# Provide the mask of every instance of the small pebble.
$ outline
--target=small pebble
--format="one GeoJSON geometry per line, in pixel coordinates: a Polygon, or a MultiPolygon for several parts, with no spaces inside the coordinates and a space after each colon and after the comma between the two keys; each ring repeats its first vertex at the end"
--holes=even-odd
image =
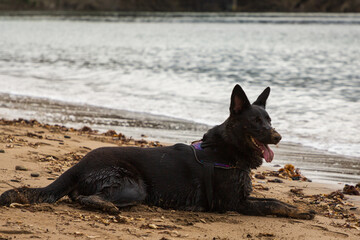
{"type": "Polygon", "coordinates": [[[17,165],[16,167],[15,165],[15,170],[23,171],[27,171],[29,170],[25,167],[21,165],[17,165]]]}
{"type": "Polygon", "coordinates": [[[64,138],[70,139],[71,137],[72,136],[64,135],[64,138]]]}
{"type": "Polygon", "coordinates": [[[9,181],[14,182],[20,182],[20,180],[16,179],[12,179],[9,181]]]}
{"type": "Polygon", "coordinates": [[[274,179],[272,180],[268,180],[268,182],[278,183],[282,183],[284,182],[280,179],[274,179]]]}
{"type": "Polygon", "coordinates": [[[255,178],[260,179],[265,179],[265,176],[261,174],[255,174],[255,178]]]}
{"type": "Polygon", "coordinates": [[[40,175],[40,174],[36,172],[32,172],[34,173],[31,173],[31,177],[39,177],[40,175]]]}
{"type": "Polygon", "coordinates": [[[5,150],[1,149],[0,148],[0,153],[5,153],[5,150]]]}
{"type": "Polygon", "coordinates": [[[54,180],[56,179],[52,177],[48,177],[47,180],[54,180]]]}
{"type": "Polygon", "coordinates": [[[116,131],[112,130],[108,130],[105,134],[105,136],[117,136],[117,135],[116,131]]]}
{"type": "Polygon", "coordinates": [[[149,228],[153,229],[157,229],[158,228],[157,225],[153,224],[148,224],[149,228]]]}

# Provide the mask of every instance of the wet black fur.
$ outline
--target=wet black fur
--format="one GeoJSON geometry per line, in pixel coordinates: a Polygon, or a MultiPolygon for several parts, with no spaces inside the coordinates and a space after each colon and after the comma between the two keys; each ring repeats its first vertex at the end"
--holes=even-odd
{"type": "Polygon", "coordinates": [[[168,208],[197,211],[237,211],[244,214],[255,215],[273,215],[311,219],[315,215],[311,212],[300,212],[297,208],[274,199],[256,199],[249,196],[252,190],[250,170],[259,167],[262,163],[262,155],[251,142],[250,135],[265,144],[278,143],[282,137],[271,127],[270,118],[264,108],[271,88],[266,88],[254,103],[251,105],[240,85],[236,85],[231,95],[230,115],[225,122],[209,130],[204,136],[202,146],[205,150],[196,150],[197,159],[210,163],[216,162],[235,166],[231,169],[214,168],[211,187],[213,192],[211,201],[208,201],[209,193],[205,190],[209,183],[204,166],[195,160],[194,153],[190,146],[183,144],[177,144],[169,147],[149,148],[121,147],[105,147],[94,150],[89,153],[77,164],[68,170],[49,186],[42,188],[20,188],[7,191],[0,196],[0,205],[8,205],[13,202],[26,203],[54,202],[66,195],[85,205],[109,211],[116,211],[118,207],[141,203],[168,208]]]}

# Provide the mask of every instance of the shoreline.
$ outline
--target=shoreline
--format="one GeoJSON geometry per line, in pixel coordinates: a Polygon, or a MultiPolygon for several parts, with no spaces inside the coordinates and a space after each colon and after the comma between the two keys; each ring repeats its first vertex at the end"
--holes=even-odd
{"type": "MultiPolygon", "coordinates": [[[[168,115],[164,115],[111,108],[83,103],[69,102],[63,100],[51,99],[39,97],[0,92],[0,110],[3,112],[0,117],[8,120],[13,119],[34,119],[46,123],[63,125],[68,127],[79,128],[84,125],[88,125],[100,131],[106,131],[110,129],[126,133],[125,134],[139,139],[143,133],[148,136],[153,135],[153,139],[160,140],[164,142],[174,143],[181,142],[189,143],[202,137],[204,133],[214,125],[219,123],[212,124],[201,122],[197,122],[191,119],[180,118],[168,115]],[[175,132],[168,138],[159,131],[166,131],[167,130],[175,132]],[[179,130],[187,133],[183,135],[179,130]],[[150,134],[155,130],[156,134],[150,134]],[[51,113],[51,117],[46,113],[51,113]]],[[[360,156],[349,155],[345,155],[339,152],[332,152],[325,149],[315,147],[311,145],[305,145],[300,142],[291,141],[282,141],[279,145],[286,145],[286,148],[290,147],[295,148],[304,149],[303,152],[307,152],[332,156],[349,159],[354,159],[360,162],[360,156]]]]}
{"type": "Polygon", "coordinates": [[[10,1],[3,1],[0,5],[0,10],[27,10],[31,9],[44,10],[60,10],[99,11],[103,10],[114,11],[168,11],[174,12],[179,11],[204,12],[204,11],[221,12],[239,12],[248,11],[253,12],[266,11],[289,12],[355,12],[360,10],[359,3],[355,0],[348,0],[318,3],[316,0],[303,1],[299,0],[287,0],[247,1],[243,2],[230,0],[222,1],[208,1],[200,0],[189,2],[184,2],[179,0],[167,1],[160,1],[139,0],[130,2],[126,2],[111,0],[106,0],[101,3],[94,0],[79,1],[69,0],[58,1],[52,0],[35,0],[31,1],[15,0],[10,1]]]}
{"type": "MultiPolygon", "coordinates": [[[[357,239],[360,235],[360,196],[345,195],[343,200],[340,195],[331,195],[334,191],[341,190],[340,186],[301,181],[294,181],[284,178],[271,176],[273,167],[264,166],[253,171],[253,196],[276,198],[302,208],[313,209],[318,213],[314,220],[299,220],[271,217],[260,217],[246,216],[231,212],[221,214],[217,213],[206,213],[188,212],[169,210],[141,205],[135,207],[122,209],[120,215],[113,216],[102,212],[86,209],[64,197],[55,204],[17,205],[10,207],[0,207],[0,236],[6,239],[10,239],[16,235],[16,239],[28,239],[32,237],[51,239],[93,239],[112,239],[116,238],[127,239],[141,238],[152,239],[175,239],[179,238],[190,239],[237,239],[241,238],[260,239],[331,239],[338,238],[357,239]],[[264,179],[256,178],[255,174],[264,174],[264,179]],[[279,178],[282,182],[270,182],[279,178]]],[[[104,146],[124,146],[154,147],[162,144],[145,139],[139,140],[125,137],[121,134],[112,131],[101,133],[94,131],[87,127],[76,129],[40,123],[36,121],[8,121],[0,120],[0,157],[0,192],[19,186],[43,187],[49,184],[67,169],[78,161],[88,152],[93,149],[104,146]],[[20,168],[15,166],[23,166],[22,170],[15,170],[20,168]]]]}
{"type": "MultiPolygon", "coordinates": [[[[68,103],[55,100],[48,100],[44,101],[44,99],[0,93],[0,109],[3,113],[0,117],[5,117],[12,116],[14,118],[36,119],[44,123],[57,124],[75,128],[80,128],[84,125],[103,132],[110,130],[121,132],[127,136],[138,139],[145,135],[150,140],[165,142],[173,144],[180,142],[189,144],[193,141],[201,139],[203,135],[211,126],[187,120],[177,118],[137,112],[133,112],[89,105],[85,105],[68,103]]],[[[282,142],[277,146],[271,146],[276,155],[274,161],[269,164],[265,163],[266,166],[283,165],[290,163],[299,167],[311,179],[315,181],[333,184],[355,184],[360,182],[360,158],[353,156],[346,156],[292,142],[282,142]]]]}

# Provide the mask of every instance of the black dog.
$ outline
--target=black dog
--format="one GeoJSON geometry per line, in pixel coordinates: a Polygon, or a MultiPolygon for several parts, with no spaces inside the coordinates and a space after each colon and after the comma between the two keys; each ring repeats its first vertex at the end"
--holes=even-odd
{"type": "Polygon", "coordinates": [[[271,126],[271,120],[265,109],[266,101],[270,92],[270,88],[266,88],[256,101],[251,105],[241,86],[236,85],[232,92],[229,118],[223,123],[211,129],[204,135],[202,140],[191,145],[177,144],[173,146],[153,148],[117,147],[100,148],[90,152],[77,164],[68,170],[49,186],[42,188],[20,188],[7,191],[0,196],[0,205],[8,205],[14,202],[21,203],[31,203],[54,202],[66,195],[72,199],[90,207],[112,212],[117,212],[119,207],[142,203],[168,208],[196,211],[235,211],[249,215],[273,215],[305,219],[310,219],[314,218],[314,212],[302,212],[293,206],[274,199],[254,198],[249,196],[252,190],[250,170],[261,166],[263,157],[267,162],[272,161],[274,154],[267,144],[277,144],[282,137],[271,126]]]}

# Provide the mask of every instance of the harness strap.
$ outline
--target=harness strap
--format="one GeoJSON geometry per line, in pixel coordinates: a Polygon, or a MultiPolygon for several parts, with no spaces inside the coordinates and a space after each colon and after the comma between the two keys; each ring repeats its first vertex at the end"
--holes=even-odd
{"type": "Polygon", "coordinates": [[[204,168],[204,178],[206,193],[207,198],[208,202],[209,209],[212,209],[213,207],[213,188],[214,164],[212,163],[206,162],[203,164],[204,168]]]}
{"type": "Polygon", "coordinates": [[[204,150],[202,147],[202,141],[194,141],[190,146],[190,147],[193,151],[195,159],[199,164],[203,165],[204,169],[204,180],[206,195],[208,203],[209,209],[211,209],[214,207],[213,194],[214,169],[214,168],[218,168],[227,170],[234,169],[238,169],[238,171],[243,171],[247,173],[248,174],[250,174],[250,168],[249,170],[245,170],[238,167],[220,163],[209,162],[205,162],[201,160],[198,158],[196,150],[204,150]]]}
{"type": "Polygon", "coordinates": [[[210,209],[214,208],[213,203],[213,190],[214,172],[214,168],[219,168],[227,170],[234,169],[239,169],[238,167],[220,163],[212,162],[206,162],[202,160],[199,159],[197,155],[196,150],[204,150],[201,145],[202,141],[195,141],[197,142],[193,142],[190,146],[193,151],[195,159],[199,164],[203,165],[204,171],[204,181],[206,193],[207,200],[209,208],[210,209]]]}
{"type": "Polygon", "coordinates": [[[207,200],[209,208],[210,209],[212,209],[213,205],[213,185],[214,167],[214,163],[208,162],[204,162],[199,160],[196,153],[196,146],[192,145],[190,145],[191,149],[193,150],[194,156],[196,160],[199,164],[203,165],[204,171],[204,182],[207,200]]]}

